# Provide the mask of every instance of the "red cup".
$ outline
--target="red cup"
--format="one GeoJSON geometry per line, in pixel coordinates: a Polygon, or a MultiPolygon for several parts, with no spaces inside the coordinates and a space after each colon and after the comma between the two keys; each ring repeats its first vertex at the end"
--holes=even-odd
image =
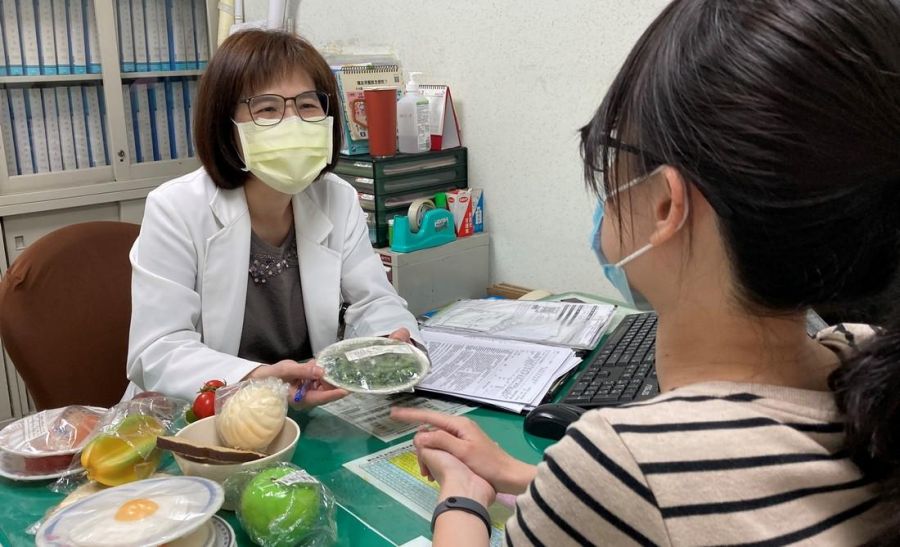
{"type": "Polygon", "coordinates": [[[374,157],[387,157],[394,156],[397,152],[397,87],[379,87],[364,90],[364,98],[370,155],[374,157]]]}

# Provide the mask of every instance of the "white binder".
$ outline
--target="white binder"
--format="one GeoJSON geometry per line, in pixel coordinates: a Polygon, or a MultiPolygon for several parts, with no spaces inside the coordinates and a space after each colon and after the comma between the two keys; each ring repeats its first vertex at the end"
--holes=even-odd
{"type": "Polygon", "coordinates": [[[100,89],[98,85],[89,84],[82,87],[87,115],[86,119],[88,134],[89,149],[92,166],[103,166],[108,164],[106,157],[105,142],[99,93],[100,89]]]}
{"type": "Polygon", "coordinates": [[[72,114],[73,132],[77,164],[79,169],[85,169],[91,167],[88,140],[88,136],[85,106],[81,86],[70,86],[68,92],[72,114]]]}
{"type": "Polygon", "coordinates": [[[120,64],[122,72],[135,72],[135,48],[133,38],[131,0],[117,0],[118,36],[119,46],[120,64]]]}
{"type": "Polygon", "coordinates": [[[135,122],[129,85],[124,84],[121,86],[122,92],[127,142],[129,157],[129,161],[133,163],[138,161],[135,139],[134,122],[135,122]]]}
{"type": "Polygon", "coordinates": [[[71,68],[69,23],[67,13],[67,4],[66,0],[52,0],[53,12],[53,25],[56,43],[56,61],[58,74],[71,74],[71,68]]]}
{"type": "Polygon", "coordinates": [[[31,144],[31,137],[27,117],[25,94],[24,89],[16,87],[8,89],[10,107],[12,122],[16,144],[16,153],[17,163],[19,167],[19,174],[31,174],[35,172],[34,168],[31,144]]]}
{"type": "Polygon", "coordinates": [[[151,116],[148,97],[148,88],[147,84],[134,84],[133,89],[134,96],[132,100],[136,102],[137,107],[138,133],[141,158],[141,162],[155,161],[152,134],[151,116]]]}
{"type": "MultiPolygon", "coordinates": [[[[24,68],[24,73],[28,75],[40,75],[40,62],[41,62],[38,45],[38,34],[35,9],[32,0],[15,0],[17,5],[24,68]]],[[[8,2],[10,0],[5,0],[4,4],[8,2]]]]}
{"type": "Polygon", "coordinates": [[[18,161],[17,163],[15,141],[12,116],[7,89],[0,87],[0,138],[2,138],[5,158],[8,173],[10,176],[19,174],[18,161]]]}
{"type": "Polygon", "coordinates": [[[54,28],[54,10],[52,0],[36,0],[37,15],[36,24],[38,30],[39,44],[38,42],[39,53],[41,60],[41,73],[47,75],[54,75],[58,74],[55,37],[54,28]]]}
{"type": "Polygon", "coordinates": [[[50,87],[41,89],[47,136],[47,142],[50,166],[50,170],[56,172],[63,170],[63,166],[61,142],[61,136],[55,89],[50,87]]]}
{"type": "Polygon", "coordinates": [[[196,23],[194,20],[194,15],[193,2],[186,0],[182,0],[176,4],[180,13],[180,17],[184,22],[182,27],[184,32],[184,47],[185,69],[198,69],[197,56],[196,33],[196,23]]]}
{"type": "Polygon", "coordinates": [[[207,17],[207,8],[205,0],[193,0],[192,3],[194,10],[194,16],[195,34],[197,46],[197,50],[198,68],[202,69],[206,67],[210,57],[208,20],[207,17]]]}
{"type": "Polygon", "coordinates": [[[190,151],[188,147],[187,116],[185,109],[184,94],[183,90],[184,86],[181,78],[169,79],[165,81],[171,124],[171,132],[174,138],[176,157],[180,159],[189,157],[190,151]]]}
{"type": "Polygon", "coordinates": [[[134,47],[134,67],[135,71],[142,72],[149,71],[149,59],[146,35],[145,18],[145,8],[142,0],[130,0],[132,4],[131,12],[132,16],[131,24],[134,47]]]}
{"type": "Polygon", "coordinates": [[[50,167],[49,154],[47,144],[47,135],[43,109],[41,89],[32,87],[28,89],[25,94],[27,115],[30,121],[31,144],[35,167],[35,172],[39,173],[50,172],[50,167]]]}
{"type": "Polygon", "coordinates": [[[159,12],[160,0],[144,0],[143,4],[145,11],[144,20],[148,54],[149,70],[154,71],[166,70],[169,66],[164,66],[163,59],[163,49],[165,41],[165,34],[160,34],[160,14],[159,12]]]}
{"type": "Polygon", "coordinates": [[[77,165],[74,134],[73,133],[72,114],[68,91],[68,87],[56,87],[55,92],[57,105],[60,139],[63,167],[66,170],[76,169],[77,165]]]}
{"type": "Polygon", "coordinates": [[[20,36],[18,20],[15,1],[11,0],[6,0],[0,3],[0,17],[2,17],[4,22],[4,40],[6,48],[6,54],[8,61],[8,75],[22,75],[24,71],[23,68],[23,59],[20,42],[20,36]]]}
{"type": "Polygon", "coordinates": [[[101,73],[101,59],[99,45],[99,38],[98,34],[94,0],[86,0],[86,5],[85,16],[87,20],[87,43],[86,48],[88,64],[88,73],[101,73]]]}
{"type": "Polygon", "coordinates": [[[157,153],[156,160],[167,160],[172,159],[168,117],[168,110],[164,84],[161,82],[156,82],[149,87],[151,93],[150,98],[150,105],[154,123],[153,128],[157,145],[156,149],[157,153]]]}
{"type": "Polygon", "coordinates": [[[71,57],[72,73],[77,74],[83,74],[87,72],[86,43],[86,35],[87,23],[85,19],[84,3],[80,0],[68,0],[69,16],[69,38],[72,48],[71,57]]]}

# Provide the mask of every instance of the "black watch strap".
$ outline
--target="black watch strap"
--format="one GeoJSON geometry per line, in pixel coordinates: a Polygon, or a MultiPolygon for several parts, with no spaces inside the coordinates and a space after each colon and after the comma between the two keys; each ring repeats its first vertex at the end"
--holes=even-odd
{"type": "Polygon", "coordinates": [[[489,514],[486,508],[478,502],[469,498],[461,497],[449,497],[438,504],[433,513],[431,524],[431,531],[434,532],[435,523],[438,516],[445,512],[452,510],[461,510],[479,517],[485,525],[487,530],[488,536],[490,536],[492,528],[489,514]]]}

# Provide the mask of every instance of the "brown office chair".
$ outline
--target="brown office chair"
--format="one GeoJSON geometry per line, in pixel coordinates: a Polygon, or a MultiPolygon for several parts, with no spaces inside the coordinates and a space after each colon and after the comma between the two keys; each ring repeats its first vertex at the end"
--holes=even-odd
{"type": "Polygon", "coordinates": [[[48,234],[32,244],[17,258],[0,283],[0,337],[39,410],[74,404],[86,404],[108,407],[119,401],[127,385],[126,372],[127,348],[131,309],[130,292],[131,270],[128,253],[139,232],[139,225],[119,222],[88,222],[65,227],[48,234]]]}

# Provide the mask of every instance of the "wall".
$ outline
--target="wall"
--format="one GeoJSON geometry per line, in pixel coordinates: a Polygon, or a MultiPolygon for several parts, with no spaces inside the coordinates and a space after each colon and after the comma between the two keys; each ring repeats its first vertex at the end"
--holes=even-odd
{"type": "MultiPolygon", "coordinates": [[[[588,245],[593,203],[583,186],[576,129],[588,121],[633,43],[667,2],[663,0],[571,0],[548,2],[505,0],[402,1],[398,0],[302,0],[297,18],[299,32],[319,47],[345,52],[394,51],[405,69],[423,71],[423,82],[449,83],[458,107],[465,145],[469,147],[469,185],[485,188],[486,226],[492,237],[492,280],[553,290],[579,290],[612,295],[588,245]]],[[[267,4],[264,0],[245,0],[247,19],[264,18],[267,4]]]]}

